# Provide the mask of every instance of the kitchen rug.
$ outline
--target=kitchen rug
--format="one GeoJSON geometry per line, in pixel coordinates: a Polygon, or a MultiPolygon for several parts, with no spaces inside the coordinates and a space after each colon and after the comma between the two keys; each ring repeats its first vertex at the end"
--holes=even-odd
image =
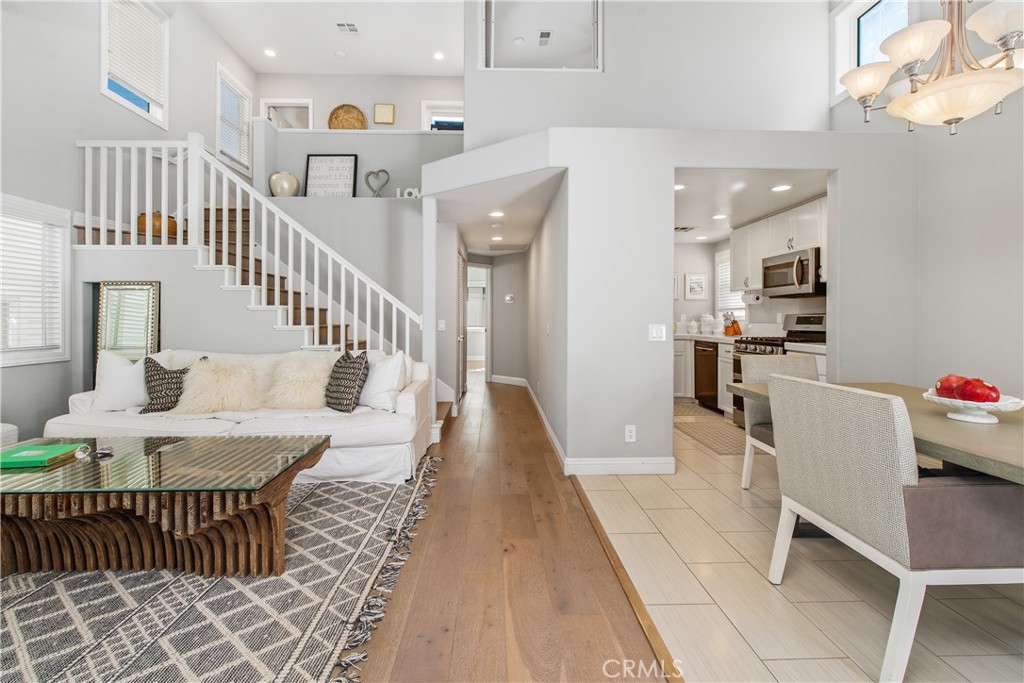
{"type": "Polygon", "coordinates": [[[721,417],[721,414],[707,409],[696,403],[675,403],[673,413],[675,417],[684,416],[716,417],[721,417]]]}
{"type": "Polygon", "coordinates": [[[745,446],[745,435],[744,430],[724,420],[720,422],[675,422],[674,428],[689,437],[699,442],[713,451],[721,455],[743,454],[745,446]]]}
{"type": "Polygon", "coordinates": [[[293,485],[288,497],[286,524],[286,571],[281,577],[207,578],[177,571],[45,573],[11,575],[2,580],[3,607],[0,616],[0,676],[3,681],[84,681],[165,683],[184,681],[225,681],[244,682],[328,680],[342,656],[346,663],[366,658],[364,654],[342,653],[365,642],[384,612],[389,592],[408,553],[412,525],[426,514],[422,500],[428,494],[436,458],[423,458],[417,477],[399,485],[359,482],[336,482],[293,485]]]}

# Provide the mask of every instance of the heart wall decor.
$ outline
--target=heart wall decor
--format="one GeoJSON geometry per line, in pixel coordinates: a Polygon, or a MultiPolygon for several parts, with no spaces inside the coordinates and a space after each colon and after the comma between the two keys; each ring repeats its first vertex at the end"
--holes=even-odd
{"type": "Polygon", "coordinates": [[[383,169],[374,171],[370,171],[365,174],[364,179],[366,186],[372,191],[375,198],[380,197],[383,189],[390,180],[390,176],[387,170],[383,169]]]}

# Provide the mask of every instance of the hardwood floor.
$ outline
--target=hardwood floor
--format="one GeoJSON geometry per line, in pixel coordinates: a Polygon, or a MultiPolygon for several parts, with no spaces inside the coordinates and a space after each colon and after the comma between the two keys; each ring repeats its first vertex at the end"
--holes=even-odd
{"type": "Polygon", "coordinates": [[[654,680],[660,666],[571,481],[565,477],[525,388],[483,383],[483,373],[470,373],[469,392],[456,419],[446,426],[444,438],[429,453],[443,456],[427,517],[418,525],[410,559],[403,569],[385,618],[367,646],[368,660],[359,664],[363,681],[565,681],[654,680]],[[622,675],[642,670],[629,662],[644,664],[641,677],[622,675]]]}

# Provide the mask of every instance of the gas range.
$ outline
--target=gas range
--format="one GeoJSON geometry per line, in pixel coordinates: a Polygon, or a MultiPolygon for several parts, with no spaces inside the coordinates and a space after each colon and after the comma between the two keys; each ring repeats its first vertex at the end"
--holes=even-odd
{"type": "Polygon", "coordinates": [[[798,314],[786,314],[783,328],[786,332],[786,336],[744,336],[737,339],[734,345],[734,353],[744,354],[771,355],[780,355],[785,353],[784,345],[788,342],[815,343],[825,343],[825,316],[821,314],[810,315],[798,314]]]}

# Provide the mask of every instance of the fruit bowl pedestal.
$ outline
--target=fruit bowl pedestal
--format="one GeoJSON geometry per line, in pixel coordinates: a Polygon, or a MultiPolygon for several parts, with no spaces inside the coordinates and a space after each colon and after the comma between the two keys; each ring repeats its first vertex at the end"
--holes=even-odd
{"type": "Polygon", "coordinates": [[[1020,398],[1004,395],[998,402],[980,402],[964,401],[959,399],[942,397],[935,393],[935,389],[930,389],[922,395],[925,400],[956,409],[946,413],[948,418],[959,421],[980,424],[998,424],[998,418],[989,412],[1009,412],[1021,409],[1024,404],[1020,398]]]}

